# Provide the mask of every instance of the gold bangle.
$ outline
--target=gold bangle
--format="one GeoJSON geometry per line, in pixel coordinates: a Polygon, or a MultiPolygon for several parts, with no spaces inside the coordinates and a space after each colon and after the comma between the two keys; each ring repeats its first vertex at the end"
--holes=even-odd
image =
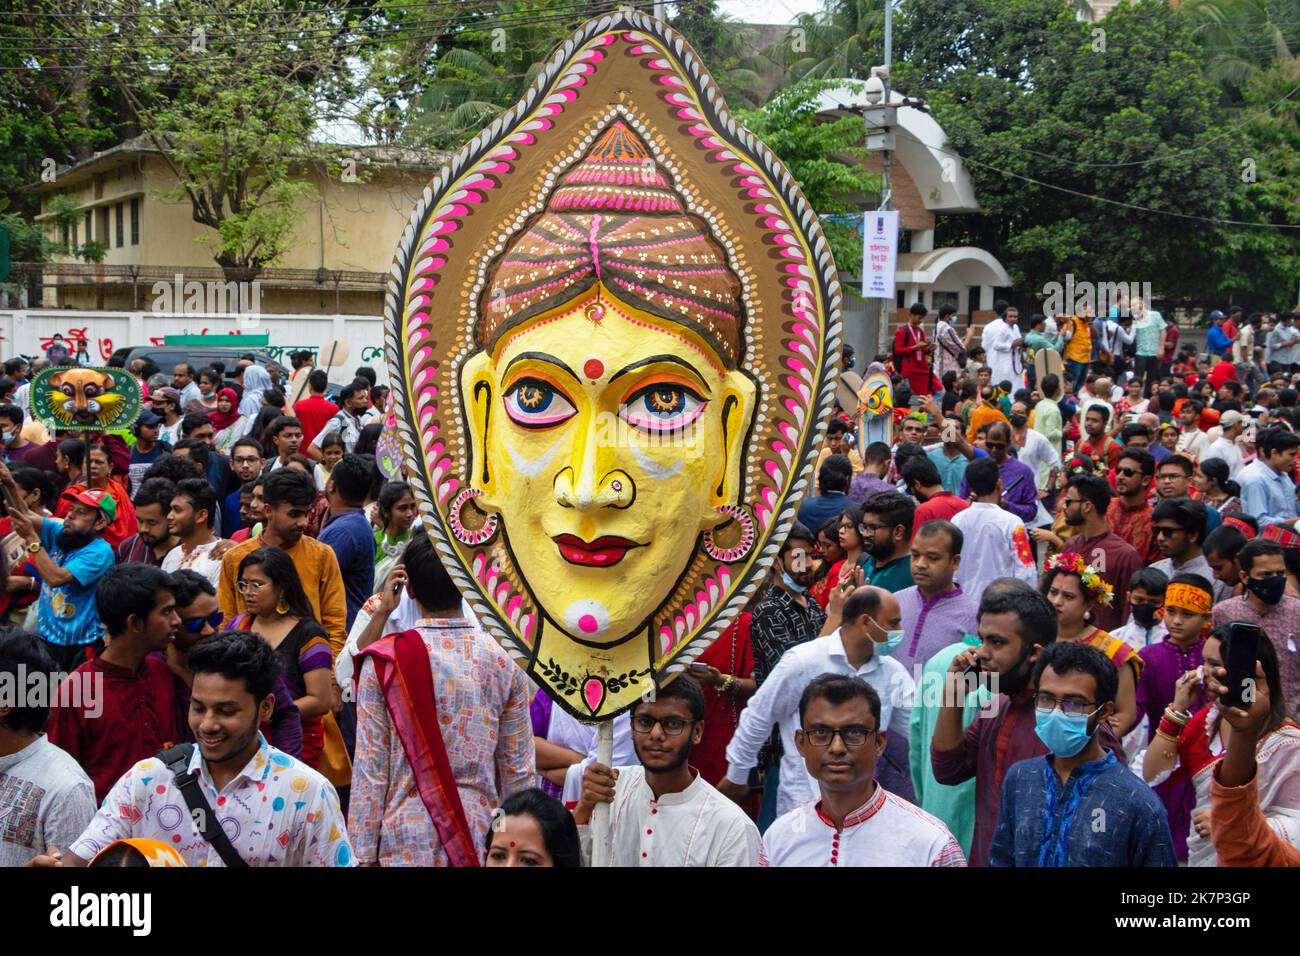
{"type": "Polygon", "coordinates": [[[1177,745],[1178,739],[1158,729],[1156,732],[1156,736],[1166,740],[1173,744],[1177,745]]]}
{"type": "Polygon", "coordinates": [[[1168,705],[1163,715],[1173,723],[1183,726],[1188,722],[1190,716],[1174,710],[1173,705],[1168,705]]]}

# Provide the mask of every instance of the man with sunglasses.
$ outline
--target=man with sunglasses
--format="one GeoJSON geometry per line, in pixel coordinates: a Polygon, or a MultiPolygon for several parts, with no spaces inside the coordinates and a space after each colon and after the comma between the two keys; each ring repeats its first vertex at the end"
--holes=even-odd
{"type": "Polygon", "coordinates": [[[1114,711],[1119,676],[1110,660],[1097,649],[1080,643],[1054,642],[1038,653],[1031,677],[1036,736],[1051,753],[1018,762],[1007,771],[989,863],[993,866],[1044,867],[1174,867],[1176,861],[1165,809],[1152,790],[1113,753],[1105,751],[1099,734],[1114,711]]]}
{"type": "Polygon", "coordinates": [[[860,678],[826,673],[814,679],[802,692],[798,709],[800,725],[794,738],[809,775],[817,780],[819,795],[783,815],[765,832],[761,865],[779,867],[906,866],[965,866],[965,858],[957,841],[941,821],[885,789],[875,778],[875,765],[885,750],[887,733],[881,726],[882,700],[873,688],[860,678]]]}
{"type": "MultiPolygon", "coordinates": [[[[1129,580],[1143,565],[1143,560],[1135,549],[1112,531],[1105,518],[1112,498],[1111,485],[1100,475],[1079,474],[1071,476],[1061,503],[1061,515],[1074,533],[1064,544],[1064,551],[1082,554],[1087,562],[1097,568],[1103,580],[1112,585],[1117,600],[1109,607],[1096,606],[1093,611],[1095,625],[1107,631],[1114,631],[1127,620],[1129,580]]],[[[1122,468],[1132,463],[1121,461],[1122,468]]]]}
{"type": "Polygon", "coordinates": [[[612,769],[594,762],[584,769],[581,798],[574,812],[585,862],[589,864],[592,848],[590,821],[596,803],[611,803],[609,865],[626,867],[729,866],[756,866],[760,857],[759,829],[739,807],[713,787],[688,765],[692,749],[703,736],[706,701],[699,683],[688,674],[683,674],[633,706],[631,716],[632,742],[641,765],[612,769]]]}
{"type": "Polygon", "coordinates": [[[1106,521],[1112,531],[1135,549],[1144,563],[1151,563],[1160,559],[1162,555],[1151,529],[1151,505],[1147,494],[1156,468],[1154,457],[1147,451],[1138,447],[1123,450],[1115,469],[1115,484],[1118,495],[1112,499],[1106,511],[1106,521]]]}
{"type": "Polygon", "coordinates": [[[1151,565],[1172,580],[1176,575],[1185,574],[1199,575],[1214,583],[1215,600],[1223,600],[1230,596],[1230,589],[1215,577],[1214,570],[1204,555],[1202,547],[1206,539],[1209,508],[1202,502],[1186,497],[1160,499],[1152,511],[1152,531],[1164,558],[1151,565]]]}
{"type": "MultiPolygon", "coordinates": [[[[174,677],[175,710],[180,743],[193,741],[188,718],[193,677],[188,665],[189,654],[202,640],[222,631],[225,618],[218,605],[215,588],[209,579],[201,573],[190,570],[179,570],[170,576],[171,592],[175,599],[178,622],[172,633],[172,641],[165,650],[165,660],[174,677]]],[[[281,674],[277,679],[274,690],[275,701],[268,727],[263,728],[273,747],[297,758],[302,752],[302,730],[301,717],[293,695],[281,674]]]]}

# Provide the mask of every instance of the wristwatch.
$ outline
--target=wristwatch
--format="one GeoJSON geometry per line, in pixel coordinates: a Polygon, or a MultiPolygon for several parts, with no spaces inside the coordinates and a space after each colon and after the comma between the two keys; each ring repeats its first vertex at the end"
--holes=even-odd
{"type": "Polygon", "coordinates": [[[41,550],[42,545],[39,540],[27,543],[26,549],[29,554],[34,555],[41,550]]]}

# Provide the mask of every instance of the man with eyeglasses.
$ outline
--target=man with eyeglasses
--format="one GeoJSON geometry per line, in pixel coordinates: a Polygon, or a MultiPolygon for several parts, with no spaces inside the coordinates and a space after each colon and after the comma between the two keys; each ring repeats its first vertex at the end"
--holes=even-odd
{"type": "Polygon", "coordinates": [[[747,704],[727,750],[727,782],[719,786],[723,793],[737,800],[773,725],[777,725],[784,753],[780,762],[776,809],[779,817],[815,796],[817,788],[796,748],[795,732],[799,726],[799,699],[813,678],[828,673],[860,677],[875,687],[882,703],[881,724],[895,736],[881,778],[887,788],[906,797],[912,793],[908,754],[909,722],[916,684],[904,665],[889,656],[902,644],[901,609],[895,595],[879,587],[856,586],[852,580],[832,590],[824,636],[789,650],[747,704]]]}
{"type": "Polygon", "coordinates": [[[887,790],[875,778],[875,768],[887,744],[887,732],[880,726],[882,703],[876,691],[862,678],[825,673],[811,681],[800,696],[798,711],[800,723],[794,738],[808,774],[817,781],[818,795],[780,817],[764,834],[762,865],[776,867],[965,866],[965,858],[957,841],[941,821],[887,790]]]}
{"type": "Polygon", "coordinates": [[[989,860],[991,866],[1046,867],[1176,867],[1173,843],[1165,809],[1152,790],[1114,754],[1103,749],[1100,732],[1114,712],[1119,677],[1111,661],[1094,647],[1064,641],[1046,646],[1039,654],[1032,673],[1035,734],[1050,753],[1017,762],[1007,773],[989,860]]]}
{"type": "Polygon", "coordinates": [[[238,440],[231,449],[230,464],[238,485],[226,496],[221,508],[223,524],[222,533],[224,537],[230,538],[238,531],[246,527],[241,507],[241,495],[244,486],[259,476],[265,463],[261,445],[253,438],[246,437],[238,440]]]}
{"type": "Polygon", "coordinates": [[[612,769],[594,761],[583,771],[582,794],[573,815],[578,826],[584,861],[589,864],[592,852],[591,815],[597,803],[611,803],[609,866],[676,867],[756,866],[760,858],[759,829],[739,807],[713,787],[688,764],[692,749],[703,736],[706,703],[700,684],[688,674],[682,674],[633,706],[631,713],[632,740],[640,765],[612,769]]]}
{"type": "Polygon", "coordinates": [[[875,494],[864,502],[859,530],[864,546],[862,565],[866,582],[894,593],[914,585],[910,569],[910,544],[914,523],[916,503],[912,498],[896,491],[875,494]]]}
{"type": "MultiPolygon", "coordinates": [[[[991,460],[997,465],[1001,486],[997,504],[1022,522],[1033,523],[1038,515],[1038,492],[1035,473],[1030,467],[1011,456],[1012,442],[1012,431],[1009,423],[997,422],[988,427],[985,448],[991,460]]],[[[958,497],[973,498],[969,466],[958,493],[958,497]]]]}
{"type": "Polygon", "coordinates": [[[1111,632],[1124,623],[1127,617],[1129,580],[1143,565],[1143,560],[1134,548],[1113,532],[1107,522],[1106,515],[1113,495],[1110,486],[1103,476],[1080,474],[1071,477],[1061,503],[1061,515],[1074,533],[1064,544],[1064,551],[1082,554],[1087,562],[1097,569],[1104,581],[1112,585],[1116,598],[1111,607],[1096,606],[1093,611],[1095,626],[1111,632]]]}
{"type": "MultiPolygon", "coordinates": [[[[224,624],[224,615],[219,609],[214,586],[204,575],[192,570],[178,570],[171,575],[171,590],[176,602],[177,624],[173,631],[172,642],[165,648],[165,660],[174,677],[175,707],[179,742],[194,741],[188,718],[193,675],[188,666],[189,654],[201,641],[219,632],[224,624]]],[[[277,679],[274,690],[275,702],[268,726],[262,728],[273,747],[295,757],[300,756],[302,749],[302,728],[300,712],[282,674],[277,679]]]]}
{"type": "MultiPolygon", "coordinates": [[[[1056,642],[1058,626],[1056,610],[1034,586],[1010,578],[991,582],[981,597],[979,616],[979,645],[954,657],[948,671],[941,709],[932,737],[930,757],[936,782],[953,787],[974,779],[974,828],[968,860],[971,866],[987,866],[1006,774],[1013,763],[1048,752],[1035,732],[1031,676],[1033,666],[1044,649],[1056,642]],[[995,700],[966,725],[968,694],[985,684],[995,700]]],[[[1107,724],[1100,729],[1106,749],[1120,749],[1107,724]]]]}

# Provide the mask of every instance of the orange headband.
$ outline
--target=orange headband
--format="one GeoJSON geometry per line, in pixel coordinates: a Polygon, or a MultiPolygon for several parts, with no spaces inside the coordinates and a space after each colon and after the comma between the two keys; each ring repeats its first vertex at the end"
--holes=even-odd
{"type": "Polygon", "coordinates": [[[1212,605],[1212,596],[1199,588],[1185,583],[1173,583],[1168,586],[1165,595],[1165,602],[1166,606],[1178,607],[1202,615],[1207,615],[1211,613],[1212,605]]]}

